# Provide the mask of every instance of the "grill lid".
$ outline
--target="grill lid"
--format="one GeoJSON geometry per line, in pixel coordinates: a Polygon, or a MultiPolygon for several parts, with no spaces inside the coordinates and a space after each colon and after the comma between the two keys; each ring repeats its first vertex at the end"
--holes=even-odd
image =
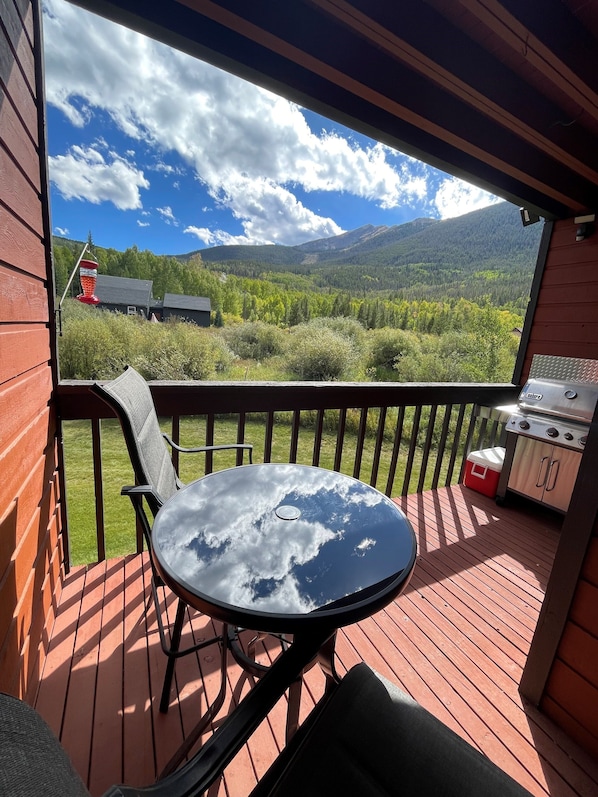
{"type": "Polygon", "coordinates": [[[524,411],[530,411],[590,424],[598,398],[598,385],[579,382],[531,378],[526,384],[521,391],[518,401],[519,408],[524,411]]]}

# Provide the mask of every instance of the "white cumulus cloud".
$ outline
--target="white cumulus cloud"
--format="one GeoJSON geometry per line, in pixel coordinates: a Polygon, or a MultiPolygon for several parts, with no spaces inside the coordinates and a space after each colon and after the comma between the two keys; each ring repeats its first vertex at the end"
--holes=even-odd
{"type": "Polygon", "coordinates": [[[66,154],[49,157],[50,179],[64,198],[85,200],[95,204],[108,200],[121,210],[139,209],[141,205],[140,188],[148,189],[150,185],[140,170],[133,164],[111,152],[108,161],[98,149],[73,145],[66,154]]]}
{"type": "MultiPolygon", "coordinates": [[[[201,182],[220,210],[226,210],[242,225],[243,234],[232,238],[246,242],[294,244],[343,232],[337,221],[307,206],[313,192],[336,192],[365,199],[384,209],[426,205],[434,215],[446,218],[489,204],[496,199],[460,181],[446,180],[435,195],[432,186],[438,179],[438,173],[380,143],[359,144],[355,138],[325,131],[313,132],[299,106],[214,67],[89,13],[63,0],[44,0],[44,27],[47,100],[80,128],[90,125],[98,113],[107,114],[124,134],[153,151],[153,162],[145,168],[176,176],[181,171],[164,163],[164,154],[176,154],[201,182]]],[[[127,184],[120,199],[124,207],[138,207],[142,175],[115,155],[110,167],[126,170],[127,184]]],[[[221,243],[228,233],[201,226],[201,207],[196,208],[198,225],[189,225],[186,230],[221,243]]],[[[57,164],[68,165],[55,157],[54,174],[65,197],[57,164]]],[[[91,175],[92,155],[86,156],[86,171],[91,175]]],[[[129,162],[136,148],[127,146],[129,162]]],[[[97,161],[98,174],[108,164],[97,161]]],[[[88,190],[91,202],[100,194],[88,190]]]]}
{"type": "Polygon", "coordinates": [[[433,203],[436,208],[441,219],[453,218],[497,203],[503,200],[479,188],[465,182],[453,176],[442,181],[437,190],[433,203]]]}

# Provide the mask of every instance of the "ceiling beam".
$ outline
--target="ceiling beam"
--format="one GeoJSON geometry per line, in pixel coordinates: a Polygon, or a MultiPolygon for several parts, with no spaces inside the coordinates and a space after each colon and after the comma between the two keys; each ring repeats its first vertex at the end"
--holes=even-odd
{"type": "Polygon", "coordinates": [[[445,20],[430,6],[420,6],[415,13],[397,14],[395,6],[370,0],[308,0],[313,4],[361,37],[478,111],[591,181],[598,182],[598,152],[593,134],[579,126],[570,127],[559,124],[563,117],[563,110],[548,100],[470,38],[445,20]],[[583,159],[577,156],[583,152],[583,159]]]}
{"type": "MultiPolygon", "coordinates": [[[[598,154],[584,129],[550,129],[548,121],[559,110],[498,61],[456,28],[460,38],[439,47],[437,59],[416,35],[418,24],[425,21],[430,10],[428,2],[413,2],[409,7],[409,19],[415,18],[408,37],[376,16],[388,2],[330,0],[334,15],[317,8],[328,5],[322,0],[287,3],[196,0],[165,0],[156,4],[141,0],[73,0],[81,5],[270,89],[294,101],[398,149],[551,219],[598,207],[598,154]],[[467,40],[468,59],[479,53],[480,70],[466,78],[472,64],[460,57],[460,50],[467,40]],[[350,26],[337,16],[350,5],[356,6],[350,26]],[[492,84],[492,68],[500,76],[499,87],[492,84]],[[525,96],[518,101],[518,85],[525,96]]],[[[449,24],[444,20],[438,31],[426,31],[437,40],[449,24]]]]}
{"type": "Polygon", "coordinates": [[[516,0],[459,0],[460,4],[471,14],[481,20],[497,36],[514,51],[520,55],[548,81],[579,107],[581,111],[598,121],[598,90],[596,70],[596,42],[576,18],[571,14],[560,0],[544,0],[539,4],[516,0]]]}

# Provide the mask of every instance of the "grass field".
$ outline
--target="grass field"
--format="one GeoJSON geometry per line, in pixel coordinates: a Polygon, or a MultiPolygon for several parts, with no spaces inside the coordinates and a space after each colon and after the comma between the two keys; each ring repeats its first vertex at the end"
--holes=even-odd
{"type": "MultiPolygon", "coordinates": [[[[71,563],[75,565],[98,561],[91,425],[90,421],[70,421],[63,424],[67,504],[71,563]]],[[[103,420],[101,426],[102,480],[104,492],[104,521],[107,558],[121,556],[135,551],[135,518],[129,499],[120,495],[122,486],[134,483],[132,468],[119,423],[115,420],[103,420]]],[[[290,448],[290,423],[278,423],[274,427],[271,462],[289,462],[290,448]]],[[[205,444],[205,426],[202,418],[187,417],[181,419],[181,444],[187,446],[205,444]]],[[[244,441],[254,445],[254,463],[263,461],[265,425],[262,419],[247,422],[244,441]]],[[[201,454],[181,455],[180,477],[186,483],[204,474],[204,460],[201,454]]],[[[312,464],[314,437],[313,428],[301,426],[299,434],[297,463],[312,464]]],[[[333,469],[337,442],[336,431],[324,431],[320,452],[320,467],[333,469]]],[[[345,432],[341,471],[353,476],[356,442],[355,435],[345,432]]],[[[387,484],[392,440],[390,434],[384,445],[375,486],[384,492],[387,484]]],[[[370,483],[374,456],[374,435],[365,441],[359,477],[370,483]]],[[[236,440],[237,430],[235,421],[218,419],[214,443],[229,443],[236,440]]],[[[235,466],[235,452],[219,452],[214,455],[213,470],[235,466]]],[[[402,450],[393,486],[393,495],[399,495],[402,488],[405,470],[406,450],[402,450]]],[[[417,450],[409,488],[411,492],[416,490],[421,460],[421,449],[417,450]]],[[[431,483],[435,460],[428,469],[427,486],[431,483]]],[[[162,428],[170,430],[166,421],[162,428]]],[[[443,478],[447,468],[443,464],[443,478]]]]}

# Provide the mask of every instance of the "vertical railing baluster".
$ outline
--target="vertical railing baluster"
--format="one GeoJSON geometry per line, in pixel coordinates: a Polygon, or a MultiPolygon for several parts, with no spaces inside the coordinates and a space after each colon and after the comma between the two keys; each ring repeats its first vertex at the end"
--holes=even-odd
{"type": "MultiPolygon", "coordinates": [[[[171,433],[173,441],[179,445],[180,445],[180,415],[177,414],[172,417],[171,433]]],[[[173,449],[171,453],[172,462],[176,473],[180,476],[179,470],[180,464],[180,456],[178,450],[173,449]]]]}
{"type": "Polygon", "coordinates": [[[426,474],[432,442],[437,410],[437,406],[433,404],[430,408],[427,431],[424,446],[417,490],[418,494],[422,492],[424,488],[426,474]]]}
{"type": "Polygon", "coordinates": [[[312,465],[319,466],[320,460],[322,442],[323,432],[324,410],[320,409],[317,414],[316,428],[315,431],[312,458],[312,465]]]}
{"type": "Polygon", "coordinates": [[[289,463],[297,463],[298,443],[300,424],[300,417],[301,411],[296,409],[293,413],[293,417],[291,429],[291,434],[289,458],[289,463]]]}
{"type": "Polygon", "coordinates": [[[267,412],[264,446],[264,462],[268,464],[271,460],[273,435],[274,419],[274,411],[267,412]]]}
{"type": "Polygon", "coordinates": [[[339,417],[334,464],[334,471],[340,472],[342,460],[342,456],[344,441],[344,437],[346,425],[346,416],[347,410],[344,408],[339,411],[339,417]]]}
{"type": "Polygon", "coordinates": [[[471,414],[464,446],[464,454],[459,475],[459,481],[462,481],[464,475],[467,457],[471,449],[471,443],[475,431],[476,417],[476,405],[472,405],[471,414]]]}
{"type": "Polygon", "coordinates": [[[365,440],[367,429],[367,425],[368,407],[361,408],[360,416],[360,420],[357,437],[353,474],[354,478],[359,479],[360,477],[361,465],[365,440]]]}
{"type": "Polygon", "coordinates": [[[454,469],[459,449],[459,443],[467,405],[461,404],[463,405],[459,405],[459,409],[457,421],[451,449],[451,454],[445,482],[445,486],[451,486],[454,469]]]}
{"type": "Polygon", "coordinates": [[[445,406],[441,435],[438,446],[436,463],[431,488],[433,489],[437,489],[439,483],[446,444],[452,411],[453,405],[450,404],[445,406]]]}
{"type": "MultiPolygon", "coordinates": [[[[245,436],[246,416],[245,412],[240,412],[238,416],[237,433],[237,443],[241,444],[245,442],[245,436]]],[[[236,465],[238,466],[244,464],[245,461],[244,456],[244,450],[238,450],[236,454],[236,465]]]]}
{"type": "Polygon", "coordinates": [[[489,436],[488,447],[494,447],[498,445],[497,438],[499,431],[499,424],[498,419],[491,419],[492,421],[490,429],[489,436]]]}
{"type": "Polygon", "coordinates": [[[486,433],[488,420],[486,416],[480,414],[478,406],[475,416],[477,418],[481,418],[478,433],[477,443],[476,446],[476,450],[482,450],[485,446],[486,433]]]}
{"type": "MultiPolygon", "coordinates": [[[[213,413],[209,413],[206,417],[206,445],[209,446],[214,445],[214,428],[215,418],[213,413]]],[[[210,474],[213,470],[213,452],[206,452],[205,474],[210,474]]]]}
{"type": "Polygon", "coordinates": [[[106,557],[104,513],[103,478],[102,469],[101,440],[101,423],[99,419],[91,420],[92,437],[93,465],[95,500],[96,534],[98,561],[104,561],[106,557]]]}
{"type": "Polygon", "coordinates": [[[398,462],[404,422],[405,409],[402,405],[398,410],[397,423],[393,444],[393,448],[390,463],[386,489],[386,495],[391,498],[398,462]]]}
{"type": "Polygon", "coordinates": [[[401,494],[402,496],[406,496],[408,492],[417,444],[422,407],[419,404],[415,409],[412,425],[412,429],[404,478],[401,494]]]}
{"type": "Polygon", "coordinates": [[[379,415],[372,466],[370,481],[370,485],[375,487],[377,482],[381,455],[384,437],[384,433],[387,414],[387,407],[379,407],[379,415]]]}

